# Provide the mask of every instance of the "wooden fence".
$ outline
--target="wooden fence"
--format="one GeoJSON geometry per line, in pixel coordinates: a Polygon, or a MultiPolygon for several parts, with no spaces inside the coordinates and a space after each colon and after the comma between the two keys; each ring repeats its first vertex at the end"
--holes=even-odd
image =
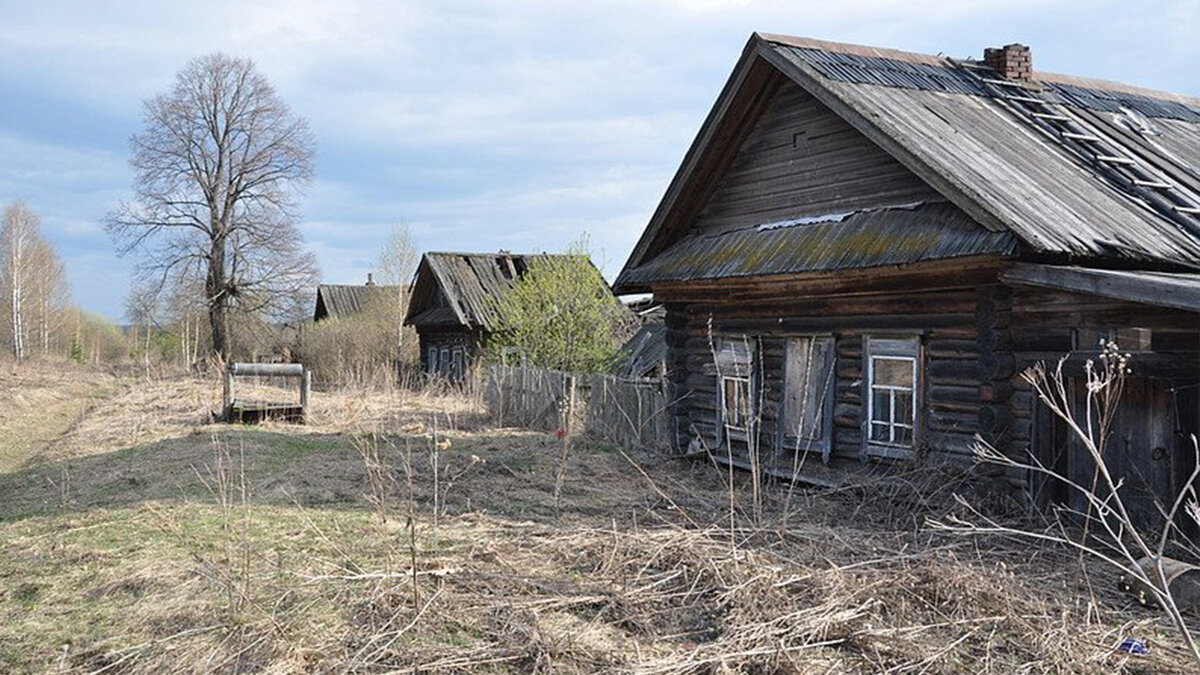
{"type": "Polygon", "coordinates": [[[569,427],[572,432],[583,432],[628,448],[643,448],[668,451],[673,434],[667,408],[670,401],[667,380],[655,378],[627,378],[598,374],[575,375],[539,368],[492,365],[488,367],[485,377],[485,397],[493,422],[502,425],[552,430],[569,427]]]}

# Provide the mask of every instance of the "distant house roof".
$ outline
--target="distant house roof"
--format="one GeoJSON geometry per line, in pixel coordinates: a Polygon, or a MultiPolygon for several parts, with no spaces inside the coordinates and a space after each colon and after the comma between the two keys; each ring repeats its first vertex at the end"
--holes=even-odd
{"type": "Polygon", "coordinates": [[[405,322],[414,326],[461,326],[495,331],[502,323],[497,301],[529,268],[536,260],[567,256],[563,254],[466,253],[444,252],[429,252],[422,256],[413,285],[413,292],[405,322]]]}
{"type": "MultiPolygon", "coordinates": [[[[1200,204],[1200,99],[1113,83],[1038,72],[1028,84],[1000,82],[1004,94],[997,94],[996,75],[980,62],[784,36],[754,34],[615,285],[619,293],[645,292],[656,278],[704,278],[757,273],[780,273],[904,262],[914,258],[1018,251],[1079,261],[1115,260],[1185,266],[1200,264],[1200,215],[1188,204],[1200,204]],[[923,180],[984,230],[972,235],[950,226],[951,242],[933,241],[928,252],[900,251],[928,234],[902,212],[849,215],[839,222],[778,224],[746,222],[739,231],[708,241],[689,240],[688,228],[704,205],[705,190],[722,171],[763,108],[753,103],[784,81],[798,85],[923,180]],[[1070,120],[1088,133],[1057,133],[1039,119],[1013,107],[1035,97],[1069,112],[1070,120]],[[1111,165],[1131,162],[1147,168],[1156,178],[1133,181],[1118,177],[1111,165]],[[855,229],[859,252],[845,247],[855,229]],[[1160,200],[1155,190],[1168,194],[1170,203],[1160,200]]],[[[919,205],[919,212],[939,213],[939,205],[919,205]]]]}
{"type": "Polygon", "coordinates": [[[328,318],[346,318],[360,314],[368,305],[371,298],[387,292],[395,293],[399,287],[394,285],[377,285],[370,283],[366,285],[343,285],[323,284],[318,286],[316,304],[314,312],[314,320],[318,321],[328,318]]]}

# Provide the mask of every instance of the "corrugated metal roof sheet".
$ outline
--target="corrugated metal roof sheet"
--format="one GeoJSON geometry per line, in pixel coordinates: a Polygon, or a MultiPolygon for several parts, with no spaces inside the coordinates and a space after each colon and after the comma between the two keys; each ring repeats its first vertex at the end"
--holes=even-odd
{"type": "Polygon", "coordinates": [[[930,260],[981,255],[1012,255],[1016,250],[1016,239],[1010,233],[987,231],[954,206],[943,201],[906,207],[893,207],[832,216],[825,223],[809,219],[790,225],[753,227],[710,236],[692,236],[681,240],[643,265],[623,272],[622,283],[633,284],[795,273],[907,264],[930,260]]]}
{"type": "Polygon", "coordinates": [[[314,313],[314,320],[320,320],[324,318],[344,318],[356,315],[362,312],[372,297],[377,297],[379,293],[388,292],[394,293],[398,291],[399,286],[377,285],[343,285],[323,284],[318,286],[316,307],[314,313]]]}

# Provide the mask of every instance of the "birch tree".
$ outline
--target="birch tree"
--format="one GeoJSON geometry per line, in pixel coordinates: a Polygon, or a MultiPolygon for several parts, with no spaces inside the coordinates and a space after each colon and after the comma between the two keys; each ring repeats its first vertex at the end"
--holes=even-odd
{"type": "Polygon", "coordinates": [[[122,253],[137,251],[143,256],[140,272],[164,285],[171,277],[201,277],[213,352],[228,360],[232,354],[231,315],[235,312],[268,316],[294,310],[298,298],[310,292],[316,281],[316,259],[303,248],[302,237],[296,225],[298,200],[313,176],[314,142],[306,121],[292,112],[250,60],[214,54],[194,59],[179,72],[171,91],[145,102],[144,129],[131,139],[135,197],[108,216],[107,226],[122,253]]]}
{"type": "Polygon", "coordinates": [[[403,324],[409,301],[410,287],[419,260],[419,256],[407,225],[398,225],[393,228],[381,251],[378,263],[378,268],[381,282],[386,285],[395,287],[385,300],[389,305],[385,312],[392,326],[398,357],[403,358],[407,346],[405,333],[410,331],[407,342],[412,342],[415,349],[415,330],[406,331],[403,324]]]}
{"type": "Polygon", "coordinates": [[[3,223],[0,227],[0,286],[3,290],[5,317],[9,346],[14,357],[21,361],[28,357],[27,301],[31,293],[30,283],[34,267],[34,255],[39,239],[39,221],[37,215],[21,202],[15,202],[5,209],[3,223]]]}
{"type": "MultiPolygon", "coordinates": [[[[27,321],[27,335],[35,336],[37,348],[43,357],[47,356],[63,347],[64,315],[69,303],[69,289],[64,265],[53,246],[40,236],[34,243],[28,280],[28,293],[25,302],[27,321]]],[[[35,345],[26,345],[27,351],[35,345]]]]}

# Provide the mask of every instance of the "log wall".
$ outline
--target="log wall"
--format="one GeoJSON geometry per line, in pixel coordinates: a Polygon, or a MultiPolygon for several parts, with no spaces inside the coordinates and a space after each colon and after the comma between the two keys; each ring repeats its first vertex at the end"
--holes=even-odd
{"type": "Polygon", "coordinates": [[[719,400],[712,354],[713,339],[757,337],[756,355],[759,361],[758,447],[775,449],[782,402],[785,340],[790,336],[823,334],[835,337],[836,374],[833,398],[833,455],[858,458],[863,450],[863,342],[865,337],[921,337],[924,411],[916,447],[969,460],[974,434],[982,430],[981,419],[998,426],[1006,417],[999,412],[1005,400],[983,400],[983,384],[987,378],[1004,379],[1011,371],[1011,360],[986,358],[983,349],[998,342],[995,333],[1007,329],[1008,314],[996,305],[998,297],[1003,304],[1004,291],[994,285],[828,297],[793,296],[766,302],[668,304],[669,371],[677,391],[688,392],[686,403],[675,408],[676,445],[683,450],[698,436],[706,447],[718,447],[719,400]]]}

